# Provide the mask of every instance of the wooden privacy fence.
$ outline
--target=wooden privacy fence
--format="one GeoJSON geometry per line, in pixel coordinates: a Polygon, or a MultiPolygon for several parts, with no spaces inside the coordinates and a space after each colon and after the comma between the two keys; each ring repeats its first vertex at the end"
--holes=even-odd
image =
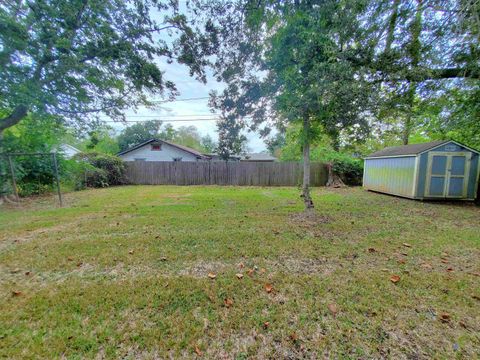
{"type": "MultiPolygon", "coordinates": [[[[155,162],[137,161],[135,162],[126,162],[127,168],[127,177],[130,183],[135,184],[166,185],[228,185],[251,186],[295,186],[301,184],[303,175],[302,163],[296,162],[155,162]]],[[[322,163],[311,163],[311,186],[325,186],[328,176],[326,165],[322,163]]]]}

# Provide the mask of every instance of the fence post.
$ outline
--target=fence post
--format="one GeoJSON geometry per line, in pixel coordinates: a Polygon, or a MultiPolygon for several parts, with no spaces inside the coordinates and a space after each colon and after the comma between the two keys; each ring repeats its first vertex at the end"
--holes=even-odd
{"type": "Polygon", "coordinates": [[[12,184],[14,192],[16,199],[17,203],[19,200],[19,196],[15,177],[15,173],[13,163],[10,155],[8,155],[8,160],[11,176],[12,180],[12,184]]]}
{"type": "Polygon", "coordinates": [[[52,154],[55,173],[56,183],[57,187],[57,191],[59,199],[60,207],[63,207],[63,201],[60,186],[59,177],[57,159],[56,154],[54,151],[52,154]]]}

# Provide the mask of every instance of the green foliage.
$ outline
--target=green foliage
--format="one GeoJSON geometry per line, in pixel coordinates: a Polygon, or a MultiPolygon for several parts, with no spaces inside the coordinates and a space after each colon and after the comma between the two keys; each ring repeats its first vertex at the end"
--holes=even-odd
{"type": "Polygon", "coordinates": [[[160,135],[160,130],[162,126],[162,122],[153,120],[134,124],[125,128],[120,134],[117,139],[120,150],[123,151],[153,138],[158,138],[160,135]]]}
{"type": "MultiPolygon", "coordinates": [[[[65,132],[62,122],[57,118],[50,116],[41,119],[36,117],[29,116],[20,123],[15,126],[8,129],[3,133],[2,151],[6,153],[49,153],[56,150],[65,132]]],[[[21,196],[37,195],[50,191],[54,185],[54,170],[51,155],[39,156],[26,155],[12,157],[13,166],[14,166],[18,191],[21,196]]],[[[4,184],[11,184],[10,171],[6,162],[6,158],[0,158],[3,163],[4,174],[0,177],[4,184]]],[[[59,171],[63,172],[63,160],[61,156],[57,156],[60,164],[59,171]]],[[[2,191],[12,193],[11,185],[2,191]]]]}
{"type": "Polygon", "coordinates": [[[116,185],[122,185],[127,183],[125,172],[126,168],[124,162],[118,157],[110,155],[92,152],[88,153],[79,153],[73,158],[80,163],[80,164],[72,169],[76,180],[76,187],[80,189],[86,187],[104,187],[116,185]]]}
{"type": "Polygon", "coordinates": [[[153,106],[145,94],[174,96],[178,93],[174,83],[165,79],[163,70],[159,66],[162,60],[187,65],[190,75],[202,82],[206,81],[205,68],[208,56],[212,55],[217,45],[216,30],[209,20],[199,14],[198,3],[182,3],[181,10],[177,1],[135,0],[90,0],[86,1],[14,1],[2,2],[0,13],[0,107],[9,110],[6,117],[0,117],[0,132],[21,120],[27,113],[60,115],[69,119],[78,127],[86,126],[103,114],[118,121],[124,119],[124,111],[144,106],[153,106]]]}

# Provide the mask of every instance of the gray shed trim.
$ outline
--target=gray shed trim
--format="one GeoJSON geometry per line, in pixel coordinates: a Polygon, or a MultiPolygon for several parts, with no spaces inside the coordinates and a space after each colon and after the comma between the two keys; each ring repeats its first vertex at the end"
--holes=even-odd
{"type": "Polygon", "coordinates": [[[431,142],[391,147],[386,148],[373,153],[366,157],[365,159],[381,158],[386,157],[395,157],[416,156],[426,152],[437,148],[448,143],[454,143],[469,150],[478,154],[480,154],[480,152],[454,140],[439,140],[431,142]]]}

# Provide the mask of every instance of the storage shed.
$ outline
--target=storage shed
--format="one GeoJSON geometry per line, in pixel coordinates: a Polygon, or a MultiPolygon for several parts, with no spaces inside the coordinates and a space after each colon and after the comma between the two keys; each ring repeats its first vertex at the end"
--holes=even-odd
{"type": "Polygon", "coordinates": [[[415,199],[450,199],[475,200],[480,172],[479,155],[478,151],[452,140],[442,140],[427,143],[390,147],[376,152],[365,158],[363,182],[364,189],[415,199]]]}

